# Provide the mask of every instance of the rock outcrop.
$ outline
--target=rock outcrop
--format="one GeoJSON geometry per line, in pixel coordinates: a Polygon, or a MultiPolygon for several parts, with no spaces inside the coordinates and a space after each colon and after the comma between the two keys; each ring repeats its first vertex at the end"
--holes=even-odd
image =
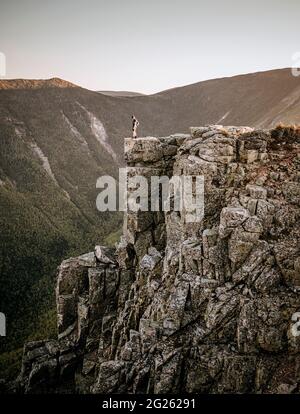
{"type": "Polygon", "coordinates": [[[150,176],[204,175],[204,216],[200,222],[188,223],[185,211],[142,211],[125,213],[123,235],[115,251],[98,245],[93,253],[64,261],[59,268],[57,283],[58,340],[25,344],[22,371],[18,380],[18,389],[23,392],[140,393],[281,393],[300,391],[300,336],[293,334],[293,315],[300,310],[300,137],[293,129],[254,130],[250,128],[211,125],[191,129],[191,134],[157,138],[151,137],[125,140],[125,154],[129,176],[142,175],[150,182],[150,176]]]}

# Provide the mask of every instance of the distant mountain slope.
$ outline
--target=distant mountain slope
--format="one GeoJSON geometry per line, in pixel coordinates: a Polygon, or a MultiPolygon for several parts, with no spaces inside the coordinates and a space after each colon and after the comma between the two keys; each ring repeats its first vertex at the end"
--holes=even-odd
{"type": "Polygon", "coordinates": [[[300,123],[300,78],[292,77],[290,69],[277,70],[206,81],[149,95],[135,96],[110,96],[84,89],[63,80],[55,78],[48,80],[0,80],[0,247],[0,284],[1,312],[6,312],[9,323],[9,335],[0,345],[0,350],[14,349],[22,344],[26,336],[33,334],[44,321],[52,302],[54,270],[62,258],[88,251],[107,237],[113,242],[115,232],[120,225],[120,214],[113,213],[101,214],[96,210],[95,203],[97,193],[96,180],[100,175],[107,174],[116,176],[118,167],[123,164],[123,138],[131,134],[131,114],[135,114],[141,123],[138,132],[140,136],[154,135],[162,136],[178,132],[186,132],[191,125],[215,124],[269,127],[277,123],[300,123]]]}
{"type": "Polygon", "coordinates": [[[206,81],[170,90],[154,95],[163,99],[167,99],[174,109],[177,108],[176,126],[180,129],[182,125],[180,119],[184,113],[186,125],[198,123],[218,122],[222,124],[244,125],[268,127],[273,125],[280,120],[284,122],[300,122],[300,114],[299,98],[300,78],[292,76],[290,68],[275,70],[206,81]]]}
{"type": "Polygon", "coordinates": [[[77,87],[77,86],[67,81],[63,80],[59,78],[50,78],[52,79],[44,80],[20,79],[0,80],[0,89],[29,89],[48,88],[52,87],[63,88],[77,87]]]}
{"type": "Polygon", "coordinates": [[[187,132],[189,126],[210,123],[220,123],[226,125],[249,125],[255,127],[271,127],[280,122],[289,123],[300,123],[300,77],[293,77],[290,68],[210,80],[149,95],[130,97],[108,97],[103,107],[103,121],[106,125],[109,134],[117,142],[130,133],[130,117],[133,112],[140,121],[139,135],[161,135],[176,132],[187,132]]]}

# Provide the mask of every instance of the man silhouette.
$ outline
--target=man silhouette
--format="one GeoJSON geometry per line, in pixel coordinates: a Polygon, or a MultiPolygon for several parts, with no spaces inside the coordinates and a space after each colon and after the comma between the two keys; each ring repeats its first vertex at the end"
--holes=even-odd
{"type": "Polygon", "coordinates": [[[133,138],[137,138],[137,127],[139,126],[139,122],[133,114],[132,116],[132,136],[133,138]]]}

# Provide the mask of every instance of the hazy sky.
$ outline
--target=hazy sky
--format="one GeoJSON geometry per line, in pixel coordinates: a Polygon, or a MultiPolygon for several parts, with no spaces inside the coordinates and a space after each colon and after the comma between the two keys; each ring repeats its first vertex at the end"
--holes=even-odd
{"type": "Polygon", "coordinates": [[[300,0],[106,0],[0,0],[0,51],[6,55],[7,67],[6,78],[39,78],[60,77],[94,90],[130,90],[150,93],[211,78],[292,66],[292,55],[300,50],[300,0]]]}

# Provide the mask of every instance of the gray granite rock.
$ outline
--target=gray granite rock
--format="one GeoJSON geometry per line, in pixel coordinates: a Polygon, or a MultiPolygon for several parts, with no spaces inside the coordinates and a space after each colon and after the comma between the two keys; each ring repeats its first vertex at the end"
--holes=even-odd
{"type": "Polygon", "coordinates": [[[64,261],[59,269],[57,281],[58,340],[25,344],[22,370],[16,388],[24,392],[163,393],[191,392],[198,393],[299,393],[300,337],[293,334],[294,314],[300,311],[300,225],[299,186],[299,144],[295,143],[292,150],[272,145],[273,131],[263,131],[245,127],[208,125],[191,128],[190,135],[175,135],[160,138],[152,137],[125,140],[125,156],[131,178],[141,173],[149,183],[151,175],[204,175],[204,216],[199,222],[189,223],[184,211],[153,212],[126,212],[124,216],[124,231],[116,251],[98,245],[93,253],[64,261]]]}

